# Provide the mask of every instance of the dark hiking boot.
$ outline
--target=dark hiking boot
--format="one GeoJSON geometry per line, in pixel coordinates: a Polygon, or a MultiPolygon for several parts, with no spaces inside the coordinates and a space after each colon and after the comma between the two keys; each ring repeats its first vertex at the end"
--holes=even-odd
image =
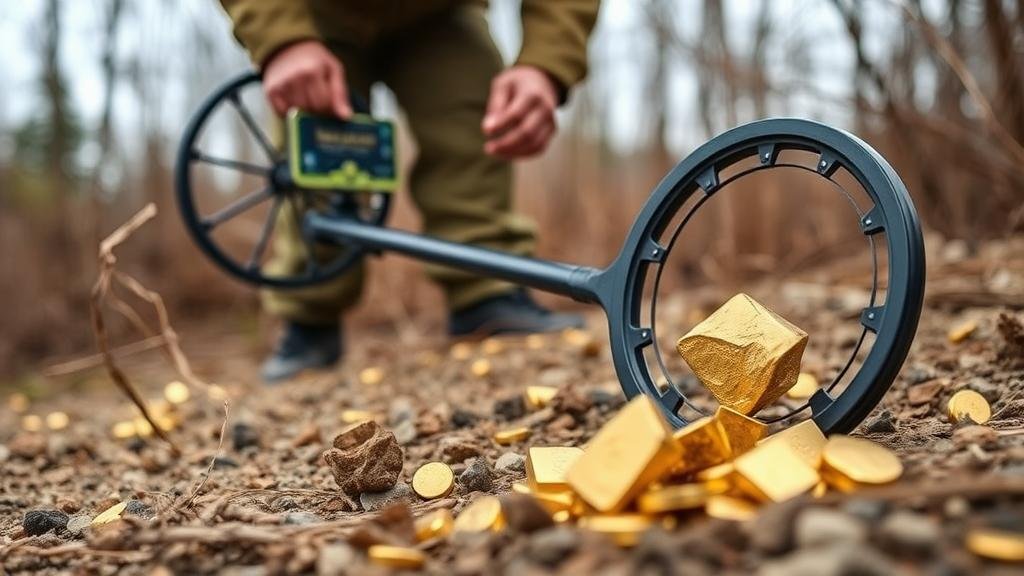
{"type": "Polygon", "coordinates": [[[266,383],[277,383],[290,378],[307,369],[323,369],[333,367],[340,360],[342,347],[340,327],[335,324],[318,326],[287,322],[272,355],[262,365],[262,377],[266,383]]]}
{"type": "Polygon", "coordinates": [[[481,337],[499,334],[515,334],[559,331],[570,328],[584,328],[584,320],[581,315],[557,313],[538,305],[523,289],[513,292],[489,298],[467,308],[451,313],[449,321],[449,334],[458,337],[471,335],[481,337]]]}

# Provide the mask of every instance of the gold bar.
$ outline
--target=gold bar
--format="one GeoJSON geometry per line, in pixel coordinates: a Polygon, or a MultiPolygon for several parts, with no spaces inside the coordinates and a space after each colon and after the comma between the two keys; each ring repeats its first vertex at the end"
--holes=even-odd
{"type": "Polygon", "coordinates": [[[649,484],[663,477],[678,460],[681,453],[678,443],[674,441],[671,430],[657,406],[646,395],[640,395],[627,404],[618,414],[608,421],[590,442],[586,451],[579,457],[568,471],[567,480],[572,489],[592,507],[601,512],[621,511],[649,484]]]}
{"type": "Polygon", "coordinates": [[[715,419],[719,421],[726,437],[733,457],[737,456],[752,449],[767,431],[767,425],[726,406],[719,406],[715,414],[715,419]]]}
{"type": "Polygon", "coordinates": [[[734,461],[738,487],[746,493],[762,502],[781,502],[813,489],[819,481],[819,475],[796,451],[784,442],[765,442],[738,458],[734,461]]]}
{"type": "Polygon", "coordinates": [[[569,486],[566,478],[568,471],[580,456],[584,453],[582,449],[575,447],[567,447],[555,446],[553,447],[531,447],[527,453],[526,466],[527,478],[530,488],[534,491],[561,491],[568,490],[569,486]]]}
{"type": "Polygon", "coordinates": [[[813,420],[808,419],[798,424],[781,431],[766,438],[759,443],[782,442],[794,449],[808,465],[815,469],[820,466],[822,451],[827,441],[824,435],[813,420]]]}
{"type": "Polygon", "coordinates": [[[681,456],[672,469],[673,474],[684,474],[702,470],[725,462],[732,456],[728,438],[719,420],[711,417],[705,417],[691,423],[673,434],[673,438],[680,448],[681,456]]]}
{"type": "Polygon", "coordinates": [[[678,341],[677,350],[699,379],[710,391],[721,405],[730,407],[744,414],[752,414],[776,400],[797,382],[801,358],[808,339],[805,332],[763,306],[745,294],[737,294],[678,341]]]}

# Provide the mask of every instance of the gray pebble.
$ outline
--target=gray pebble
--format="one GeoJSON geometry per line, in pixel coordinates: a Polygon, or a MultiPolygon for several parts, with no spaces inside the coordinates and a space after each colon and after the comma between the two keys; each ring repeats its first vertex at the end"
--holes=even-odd
{"type": "Polygon", "coordinates": [[[545,565],[552,566],[556,565],[576,550],[581,542],[578,532],[562,527],[552,527],[534,533],[529,542],[527,549],[527,553],[530,558],[545,565]]]}
{"type": "Polygon", "coordinates": [[[415,420],[415,410],[412,403],[408,397],[399,397],[392,401],[389,408],[388,422],[391,427],[395,427],[404,422],[415,420]]]}
{"type": "Polygon", "coordinates": [[[155,512],[153,508],[140,500],[132,499],[127,501],[124,514],[137,516],[146,519],[150,519],[155,516],[155,512]]]}
{"type": "Polygon", "coordinates": [[[393,488],[380,492],[364,492],[359,495],[359,501],[365,511],[376,511],[384,508],[394,503],[403,502],[414,502],[415,498],[412,490],[407,483],[399,481],[393,488]]]}
{"type": "Polygon", "coordinates": [[[459,483],[466,492],[475,492],[473,491],[487,492],[491,489],[493,482],[493,472],[489,464],[485,458],[481,457],[473,460],[459,476],[459,483]]]}
{"type": "Polygon", "coordinates": [[[0,443],[0,463],[2,463],[9,459],[10,453],[10,449],[4,445],[0,443]]]}
{"type": "Polygon", "coordinates": [[[866,524],[854,516],[840,511],[827,508],[808,508],[800,513],[796,520],[795,533],[795,540],[798,547],[807,547],[824,546],[846,542],[853,542],[858,543],[866,541],[868,533],[866,524]]]}
{"type": "Polygon", "coordinates": [[[502,474],[519,473],[524,473],[526,460],[524,456],[514,452],[506,452],[499,457],[496,462],[495,468],[497,472],[502,474]]]}
{"type": "Polygon", "coordinates": [[[22,522],[22,526],[26,534],[32,536],[42,535],[52,530],[55,531],[65,528],[69,519],[68,515],[58,510],[50,509],[43,510],[33,510],[26,513],[22,522]]]}
{"type": "Polygon", "coordinates": [[[78,514],[80,515],[71,516],[67,522],[66,529],[71,536],[75,537],[79,537],[83,535],[85,531],[91,524],[92,519],[90,515],[86,514],[78,514]]]}
{"type": "Polygon", "coordinates": [[[260,439],[259,434],[256,428],[245,422],[236,422],[231,429],[231,433],[232,445],[236,451],[240,451],[246,448],[258,446],[260,439]]]}
{"type": "Polygon", "coordinates": [[[884,519],[878,530],[879,541],[887,548],[894,552],[915,555],[924,555],[932,551],[936,546],[941,535],[939,527],[930,517],[914,512],[902,510],[894,512],[884,519]]]}
{"type": "Polygon", "coordinates": [[[284,524],[297,525],[306,525],[321,522],[322,520],[319,516],[311,512],[305,511],[296,511],[285,514],[284,519],[284,524]]]}
{"type": "Polygon", "coordinates": [[[871,547],[863,544],[839,544],[823,547],[800,549],[778,560],[764,563],[756,573],[760,576],[889,576],[900,573],[896,565],[871,547]]]}
{"type": "Polygon", "coordinates": [[[496,401],[494,405],[494,415],[500,420],[505,421],[509,421],[517,419],[525,415],[526,411],[525,401],[521,394],[512,397],[496,401]]]}
{"type": "Polygon", "coordinates": [[[417,430],[414,421],[411,419],[406,419],[400,421],[392,427],[391,431],[394,435],[397,442],[401,445],[406,445],[414,441],[417,436],[417,430]]]}

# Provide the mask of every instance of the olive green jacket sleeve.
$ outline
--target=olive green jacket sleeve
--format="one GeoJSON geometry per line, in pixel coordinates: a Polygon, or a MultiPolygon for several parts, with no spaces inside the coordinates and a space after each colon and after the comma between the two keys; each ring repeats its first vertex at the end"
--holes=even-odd
{"type": "Polygon", "coordinates": [[[522,0],[523,44],[517,63],[535,66],[549,73],[563,87],[563,93],[585,77],[587,69],[587,41],[596,21],[599,9],[600,0],[522,0]]]}
{"type": "Polygon", "coordinates": [[[288,44],[307,39],[315,39],[320,37],[306,0],[220,0],[233,23],[234,35],[249,52],[254,63],[261,66],[277,51],[288,44]]]}

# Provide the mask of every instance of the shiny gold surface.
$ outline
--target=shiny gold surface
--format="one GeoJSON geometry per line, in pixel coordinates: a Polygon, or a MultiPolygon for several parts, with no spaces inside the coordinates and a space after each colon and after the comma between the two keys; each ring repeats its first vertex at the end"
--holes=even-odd
{"type": "Polygon", "coordinates": [[[903,465],[895,454],[887,448],[868,440],[841,435],[834,435],[829,438],[822,453],[821,473],[823,478],[831,486],[845,492],[852,492],[866,485],[878,485],[895,481],[902,475],[903,465]]]}
{"type": "Polygon", "coordinates": [[[785,393],[787,397],[800,400],[809,398],[819,389],[819,383],[817,379],[813,374],[802,372],[798,375],[796,384],[785,393]]]}
{"type": "Polygon", "coordinates": [[[795,497],[812,489],[819,481],[819,474],[796,451],[784,442],[764,442],[734,461],[738,487],[753,498],[765,502],[780,502],[795,497]]]}
{"type": "Polygon", "coordinates": [[[711,467],[724,462],[731,457],[731,449],[725,431],[720,421],[716,418],[705,417],[691,423],[673,434],[673,438],[681,450],[680,458],[673,464],[672,470],[673,474],[684,474],[711,467]]]}
{"type": "Polygon", "coordinates": [[[135,426],[133,421],[123,421],[115,423],[112,427],[111,432],[114,437],[120,439],[125,439],[134,437],[136,434],[135,426]]]}
{"type": "Polygon", "coordinates": [[[965,547],[974,554],[986,558],[1006,562],[1024,562],[1024,533],[987,528],[975,528],[968,532],[965,539],[965,547]]]}
{"type": "Polygon", "coordinates": [[[513,492],[523,494],[532,494],[532,491],[528,485],[521,482],[514,482],[511,487],[513,492]]]}
{"type": "Polygon", "coordinates": [[[367,554],[370,560],[375,564],[386,567],[406,569],[417,569],[422,567],[426,560],[426,556],[420,551],[414,548],[378,544],[370,546],[367,550],[367,554]]]}
{"type": "Polygon", "coordinates": [[[99,514],[91,521],[91,525],[103,525],[114,521],[120,519],[123,512],[127,506],[127,502],[121,502],[112,506],[99,514]]]}
{"type": "Polygon", "coordinates": [[[809,419],[783,430],[764,439],[761,443],[782,442],[792,447],[811,468],[818,468],[821,461],[821,455],[827,440],[813,420],[809,419]]]}
{"type": "Polygon", "coordinates": [[[21,423],[24,430],[30,432],[37,432],[42,430],[44,426],[44,422],[42,417],[36,414],[30,414],[22,417],[21,423]]]}
{"type": "Polygon", "coordinates": [[[379,384],[384,380],[384,373],[382,369],[377,367],[368,367],[359,372],[359,379],[362,384],[371,386],[379,384]]]}
{"type": "Polygon", "coordinates": [[[593,437],[583,455],[578,458],[567,474],[567,480],[572,489],[591,506],[601,512],[620,511],[649,484],[663,477],[680,457],[681,451],[659,409],[646,395],[640,395],[633,399],[593,437]]]}
{"type": "Polygon", "coordinates": [[[527,387],[524,393],[524,398],[528,406],[534,409],[545,408],[558,393],[557,387],[535,385],[527,387]]]}
{"type": "Polygon", "coordinates": [[[531,447],[527,454],[526,465],[527,479],[532,491],[560,491],[568,489],[567,475],[568,471],[580,456],[584,453],[582,449],[575,447],[531,447]]]}
{"type": "Polygon", "coordinates": [[[346,409],[341,412],[340,417],[343,423],[349,424],[353,424],[369,420],[376,420],[376,415],[372,412],[364,410],[350,409],[346,409]]]}
{"type": "Polygon", "coordinates": [[[576,497],[571,490],[565,490],[563,491],[544,491],[531,493],[535,500],[550,513],[554,514],[562,511],[571,512],[576,502],[576,497]]]}
{"type": "Polygon", "coordinates": [[[777,399],[795,384],[798,377],[801,358],[808,338],[806,333],[744,294],[737,294],[678,341],[677,350],[699,379],[723,406],[727,406],[745,414],[754,413],[777,399]]]}
{"type": "Polygon", "coordinates": [[[172,404],[182,404],[190,398],[190,390],[185,384],[179,381],[172,381],[166,385],[163,392],[166,400],[172,404]]]}
{"type": "Polygon", "coordinates": [[[722,495],[712,495],[708,500],[705,506],[705,513],[709,516],[713,518],[736,521],[748,521],[754,519],[757,515],[757,508],[755,504],[745,499],[722,495]]]}
{"type": "Polygon", "coordinates": [[[969,420],[977,424],[983,424],[987,423],[991,416],[991,407],[983,396],[977,392],[972,390],[962,390],[955,393],[949,400],[947,406],[947,413],[950,420],[955,423],[959,423],[969,420]]]}
{"type": "Polygon", "coordinates": [[[443,538],[452,532],[454,525],[454,518],[451,511],[446,508],[441,508],[417,518],[414,523],[417,540],[421,542],[437,538],[443,538]]]}
{"type": "Polygon", "coordinates": [[[580,528],[603,534],[607,536],[620,546],[625,547],[631,547],[636,545],[640,537],[652,524],[652,518],[639,514],[598,514],[600,515],[587,516],[579,519],[578,524],[580,528]]]}
{"type": "Polygon", "coordinates": [[[417,469],[413,476],[412,483],[413,490],[421,497],[427,499],[432,499],[444,497],[451,493],[454,486],[454,473],[448,465],[441,462],[429,462],[417,469]]]}
{"type": "Polygon", "coordinates": [[[500,501],[495,496],[482,496],[471,503],[456,517],[453,528],[457,532],[476,532],[497,531],[503,528],[504,522],[500,501]]]}
{"type": "Polygon", "coordinates": [[[45,419],[47,427],[52,430],[63,430],[69,425],[70,419],[67,413],[60,411],[55,411],[48,414],[45,419]]]}
{"type": "Polygon", "coordinates": [[[726,406],[719,406],[714,416],[719,422],[727,440],[733,458],[753,448],[765,434],[767,430],[767,426],[759,421],[726,406]]]}
{"type": "Polygon", "coordinates": [[[493,437],[494,441],[500,445],[510,445],[525,440],[531,436],[531,430],[527,427],[518,427],[495,432],[493,437]]]}
{"type": "Polygon", "coordinates": [[[492,370],[492,366],[490,361],[486,359],[478,359],[473,361],[470,367],[471,373],[475,376],[481,378],[488,376],[492,370]]]}
{"type": "Polygon", "coordinates": [[[703,484],[680,484],[667,486],[647,491],[640,496],[637,501],[637,507],[640,512],[647,514],[658,514],[700,508],[704,506],[711,494],[703,484]]]}
{"type": "Polygon", "coordinates": [[[976,320],[970,319],[955,326],[948,331],[947,336],[948,341],[955,344],[964,341],[976,331],[978,324],[976,320]]]}

